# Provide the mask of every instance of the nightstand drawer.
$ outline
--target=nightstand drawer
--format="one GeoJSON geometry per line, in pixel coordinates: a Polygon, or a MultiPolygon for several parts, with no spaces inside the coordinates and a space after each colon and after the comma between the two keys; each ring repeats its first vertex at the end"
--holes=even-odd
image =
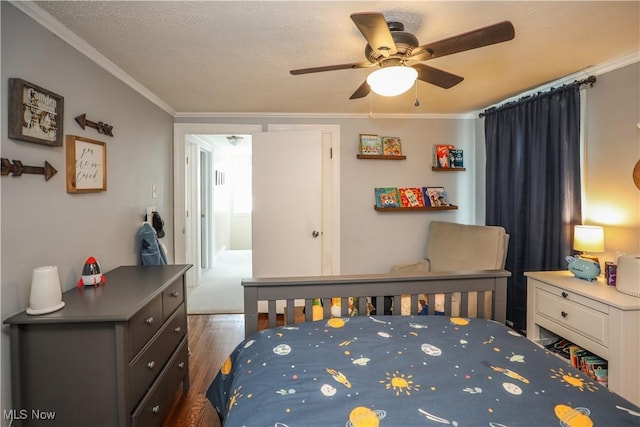
{"type": "Polygon", "coordinates": [[[129,359],[133,358],[160,328],[163,323],[163,318],[162,297],[159,295],[133,316],[128,323],[130,340],[130,348],[129,359]]]}
{"type": "Polygon", "coordinates": [[[154,339],[131,364],[131,387],[130,402],[131,406],[137,404],[164,366],[174,350],[186,334],[187,326],[184,305],[182,305],[154,339]]]}
{"type": "Polygon", "coordinates": [[[173,283],[163,291],[163,297],[162,295],[163,305],[163,310],[164,318],[166,319],[182,304],[184,300],[183,287],[183,278],[181,277],[173,283]]]}
{"type": "MultiPolygon", "coordinates": [[[[604,312],[594,309],[593,304],[587,305],[583,304],[567,299],[561,295],[559,296],[539,287],[535,289],[536,294],[535,299],[536,303],[535,308],[536,312],[540,315],[548,318],[556,322],[560,325],[571,329],[580,334],[604,346],[608,346],[608,314],[604,312]]],[[[590,302],[598,303],[595,300],[590,302]]]]}

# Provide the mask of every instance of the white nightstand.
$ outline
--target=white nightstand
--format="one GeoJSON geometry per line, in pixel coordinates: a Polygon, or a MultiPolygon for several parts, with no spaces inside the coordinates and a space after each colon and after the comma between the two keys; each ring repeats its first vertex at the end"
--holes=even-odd
{"type": "Polygon", "coordinates": [[[600,276],[597,281],[590,282],[576,278],[568,271],[546,271],[542,272],[526,272],[527,282],[527,338],[537,342],[553,334],[567,339],[599,356],[609,361],[608,374],[609,388],[635,404],[640,406],[640,298],[618,292],[614,287],[606,285],[600,276]]]}

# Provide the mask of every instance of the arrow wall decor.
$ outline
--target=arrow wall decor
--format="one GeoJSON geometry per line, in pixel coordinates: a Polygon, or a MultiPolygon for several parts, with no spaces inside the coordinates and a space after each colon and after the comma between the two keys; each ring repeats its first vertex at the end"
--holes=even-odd
{"type": "Polygon", "coordinates": [[[21,161],[17,160],[13,160],[12,162],[5,158],[0,159],[1,170],[0,174],[4,176],[10,173],[14,176],[20,176],[23,174],[31,174],[44,175],[46,182],[57,173],[57,170],[50,164],[46,161],[44,167],[27,166],[23,165],[21,161]]]}
{"type": "Polygon", "coordinates": [[[113,136],[112,129],[114,127],[103,122],[98,122],[98,123],[91,121],[86,118],[86,114],[82,114],[82,115],[75,117],[76,122],[81,126],[84,131],[86,125],[87,126],[96,129],[100,134],[104,134],[108,136],[113,136]]]}

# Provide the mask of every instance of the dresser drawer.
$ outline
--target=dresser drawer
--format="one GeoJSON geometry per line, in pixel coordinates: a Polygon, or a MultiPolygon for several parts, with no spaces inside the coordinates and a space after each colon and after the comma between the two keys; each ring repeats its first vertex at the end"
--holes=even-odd
{"type": "Polygon", "coordinates": [[[140,350],[162,326],[163,322],[163,317],[162,296],[160,294],[155,298],[132,317],[128,323],[129,334],[130,338],[130,345],[129,360],[137,354],[140,350]]]}
{"type": "Polygon", "coordinates": [[[145,347],[138,357],[133,360],[130,365],[131,390],[129,403],[132,407],[137,404],[144,394],[149,388],[154,380],[161,371],[174,350],[186,334],[187,328],[185,308],[182,304],[180,307],[163,327],[159,334],[145,347]]]}
{"type": "Polygon", "coordinates": [[[164,318],[166,319],[182,304],[184,300],[183,288],[183,279],[184,278],[180,277],[168,287],[163,291],[162,299],[163,303],[163,310],[164,318]]]}
{"type": "Polygon", "coordinates": [[[578,302],[579,298],[569,299],[570,295],[565,291],[559,289],[551,286],[552,287],[536,287],[535,291],[536,293],[535,299],[536,303],[535,309],[537,314],[550,319],[562,326],[570,329],[604,346],[608,346],[608,324],[609,318],[606,312],[606,307],[596,301],[590,300],[586,298],[580,298],[586,300],[587,304],[580,303],[585,301],[578,302]],[[552,291],[558,289],[559,295],[552,291]]]}
{"type": "Polygon", "coordinates": [[[182,380],[187,378],[188,370],[188,348],[187,341],[185,338],[179,348],[171,359],[169,363],[162,372],[162,376],[154,383],[151,389],[134,411],[132,414],[132,425],[135,427],[160,426],[166,412],[171,404],[175,395],[177,387],[182,380]]]}

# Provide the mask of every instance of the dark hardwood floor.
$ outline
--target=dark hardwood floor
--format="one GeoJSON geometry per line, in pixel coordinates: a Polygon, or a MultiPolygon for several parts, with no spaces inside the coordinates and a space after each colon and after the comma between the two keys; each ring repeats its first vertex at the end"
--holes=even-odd
{"type": "Polygon", "coordinates": [[[180,386],[172,405],[169,409],[162,427],[221,427],[216,411],[206,397],[206,391],[224,361],[231,352],[244,338],[244,316],[239,314],[219,315],[188,315],[190,359],[190,386],[188,394],[184,394],[180,386]]]}

